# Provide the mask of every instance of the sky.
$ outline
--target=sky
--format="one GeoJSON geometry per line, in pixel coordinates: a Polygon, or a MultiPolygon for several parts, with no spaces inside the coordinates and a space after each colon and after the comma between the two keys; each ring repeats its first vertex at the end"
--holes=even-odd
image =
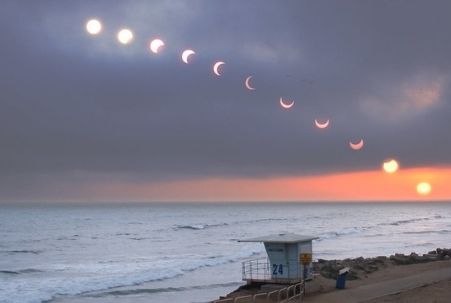
{"type": "Polygon", "coordinates": [[[0,185],[0,203],[39,201],[252,201],[451,200],[451,33],[451,2],[443,0],[268,1],[197,1],[107,1],[19,1],[5,0],[0,3],[0,185]],[[92,18],[100,19],[104,27],[100,35],[92,36],[85,31],[85,24],[92,18]],[[125,26],[134,32],[134,40],[128,45],[119,44],[115,34],[125,26]],[[381,164],[392,157],[400,163],[400,170],[394,174],[383,173],[381,164]],[[149,51],[149,40],[161,38],[166,44],[157,55],[149,51]],[[416,187],[419,182],[430,182],[433,191],[427,196],[418,195],[416,187]],[[187,48],[196,50],[188,65],[181,61],[181,52],[187,48]],[[280,107],[279,97],[296,102],[289,111],[280,107]],[[361,139],[365,142],[363,150],[352,151],[348,145],[361,139]],[[212,67],[216,61],[224,61],[220,76],[214,75],[212,67]],[[316,129],[314,119],[331,122],[327,129],[316,129]],[[243,80],[250,75],[255,91],[246,90],[243,80]]]}

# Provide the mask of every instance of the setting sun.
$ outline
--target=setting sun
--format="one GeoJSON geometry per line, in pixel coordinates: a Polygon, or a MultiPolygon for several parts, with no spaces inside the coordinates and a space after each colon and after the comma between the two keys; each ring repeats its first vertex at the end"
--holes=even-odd
{"type": "Polygon", "coordinates": [[[390,160],[383,163],[383,168],[386,173],[390,173],[390,174],[394,173],[399,169],[399,165],[397,161],[393,159],[390,160]]]}
{"type": "Polygon", "coordinates": [[[418,194],[423,195],[427,195],[431,193],[432,188],[430,184],[426,182],[422,182],[417,185],[417,190],[418,194]]]}

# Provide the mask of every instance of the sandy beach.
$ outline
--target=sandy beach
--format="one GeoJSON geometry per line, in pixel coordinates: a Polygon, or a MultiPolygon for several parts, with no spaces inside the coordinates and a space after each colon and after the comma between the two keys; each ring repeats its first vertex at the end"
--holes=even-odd
{"type": "MultiPolygon", "coordinates": [[[[450,302],[451,292],[451,262],[448,256],[449,250],[444,251],[438,250],[443,254],[437,253],[420,256],[414,253],[407,255],[393,255],[389,257],[362,258],[339,260],[320,260],[316,264],[318,273],[313,280],[306,283],[305,290],[305,295],[302,302],[313,303],[362,303],[380,303],[384,302],[401,303],[423,303],[428,302],[441,303],[450,302]],[[345,289],[336,289],[336,269],[347,265],[351,268],[345,289]]],[[[243,296],[262,292],[269,287],[267,285],[260,288],[244,288],[232,293],[229,297],[243,296]]]]}
{"type": "Polygon", "coordinates": [[[369,302],[373,303],[390,302],[449,302],[451,293],[451,261],[437,261],[428,263],[405,265],[398,265],[386,264],[386,267],[369,274],[365,275],[360,279],[346,282],[346,289],[338,291],[335,287],[335,280],[329,279],[319,276],[315,278],[311,285],[307,285],[304,301],[309,303],[336,302],[369,302]]]}
{"type": "Polygon", "coordinates": [[[368,303],[380,303],[385,302],[400,303],[402,302],[419,303],[429,302],[440,303],[450,302],[451,292],[451,280],[447,280],[427,285],[410,290],[401,292],[401,293],[386,296],[372,300],[368,301],[368,303]]]}

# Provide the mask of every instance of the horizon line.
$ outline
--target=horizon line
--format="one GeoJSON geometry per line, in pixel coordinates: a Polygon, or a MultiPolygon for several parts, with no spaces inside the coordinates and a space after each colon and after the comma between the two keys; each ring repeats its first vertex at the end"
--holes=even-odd
{"type": "Polygon", "coordinates": [[[281,201],[273,200],[232,200],[228,201],[210,200],[190,200],[182,201],[184,200],[174,201],[170,200],[164,201],[141,201],[137,200],[133,201],[105,201],[107,200],[99,201],[56,201],[58,200],[50,201],[16,201],[0,202],[0,206],[31,205],[67,205],[76,204],[80,205],[87,204],[115,204],[119,205],[142,204],[153,204],[158,205],[165,204],[169,204],[173,205],[180,204],[186,205],[191,204],[212,204],[210,205],[219,204],[366,204],[364,203],[373,204],[412,203],[430,204],[431,203],[451,203],[451,199],[436,199],[430,200],[426,199],[406,200],[382,200],[378,199],[360,200],[347,200],[343,199],[337,200],[322,200],[279,200],[281,201]]]}

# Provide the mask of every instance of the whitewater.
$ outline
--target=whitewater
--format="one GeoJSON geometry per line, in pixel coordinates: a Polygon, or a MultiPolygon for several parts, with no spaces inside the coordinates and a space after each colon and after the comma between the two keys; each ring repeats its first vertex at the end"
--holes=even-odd
{"type": "Polygon", "coordinates": [[[424,253],[439,247],[449,247],[451,242],[451,203],[294,203],[148,204],[99,204],[67,205],[63,204],[29,205],[0,205],[0,303],[81,302],[155,302],[206,302],[237,288],[241,282],[241,262],[266,255],[262,244],[256,243],[238,243],[239,239],[286,232],[316,236],[313,246],[314,258],[337,259],[363,256],[367,257],[411,252],[424,253]]]}

